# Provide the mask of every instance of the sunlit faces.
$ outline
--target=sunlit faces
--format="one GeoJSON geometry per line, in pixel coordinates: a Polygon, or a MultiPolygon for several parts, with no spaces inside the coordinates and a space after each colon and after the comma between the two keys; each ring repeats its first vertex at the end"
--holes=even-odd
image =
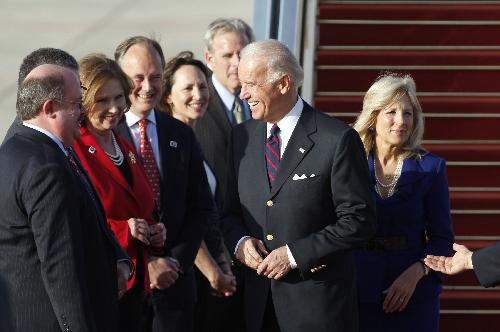
{"type": "Polygon", "coordinates": [[[126,108],[126,104],[125,93],[122,86],[118,80],[119,79],[112,78],[105,83],[97,92],[95,95],[93,104],[89,113],[88,122],[89,126],[98,131],[107,131],[115,128],[122,116],[126,108]]]}
{"type": "Polygon", "coordinates": [[[241,89],[240,98],[248,101],[253,119],[274,123],[280,120],[289,110],[280,106],[283,102],[282,85],[279,80],[275,82],[268,82],[267,77],[267,67],[266,62],[262,59],[244,59],[240,62],[239,69],[239,75],[241,82],[241,89]]]}
{"type": "Polygon", "coordinates": [[[206,78],[203,72],[198,67],[191,65],[183,65],[174,73],[173,84],[170,95],[167,98],[167,103],[170,104],[172,111],[174,117],[185,123],[191,123],[203,116],[207,108],[209,99],[209,95],[206,78]]]}
{"type": "Polygon", "coordinates": [[[162,86],[163,70],[160,56],[155,49],[143,44],[137,44],[130,47],[124,56],[121,62],[122,69],[133,82],[133,87],[130,94],[131,105],[130,110],[137,115],[141,117],[146,117],[159,101],[162,94],[162,86]]]}
{"type": "Polygon", "coordinates": [[[383,146],[400,147],[407,141],[413,130],[414,122],[413,108],[408,96],[404,95],[396,102],[381,110],[377,116],[375,130],[376,128],[376,140],[377,146],[383,146]]]}
{"type": "Polygon", "coordinates": [[[240,87],[240,82],[238,76],[238,65],[240,60],[239,55],[241,49],[245,46],[241,37],[237,32],[222,32],[217,34],[216,34],[213,40],[213,51],[211,52],[206,51],[205,56],[208,66],[212,71],[217,80],[231,92],[234,93],[238,91],[240,87]]]}

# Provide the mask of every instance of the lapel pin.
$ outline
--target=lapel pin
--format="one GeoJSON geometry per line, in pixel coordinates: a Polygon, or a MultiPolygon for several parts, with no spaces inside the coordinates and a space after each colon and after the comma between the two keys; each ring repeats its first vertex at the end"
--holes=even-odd
{"type": "Polygon", "coordinates": [[[170,141],[170,147],[177,148],[178,144],[176,141],[170,141]]]}
{"type": "Polygon", "coordinates": [[[88,150],[91,154],[94,154],[96,152],[96,148],[94,146],[90,146],[88,150]]]}
{"type": "Polygon", "coordinates": [[[132,151],[129,151],[129,157],[132,164],[136,164],[136,160],[135,156],[132,151]]]}
{"type": "Polygon", "coordinates": [[[305,151],[305,149],[301,147],[300,149],[299,147],[299,151],[303,154],[305,151]]]}

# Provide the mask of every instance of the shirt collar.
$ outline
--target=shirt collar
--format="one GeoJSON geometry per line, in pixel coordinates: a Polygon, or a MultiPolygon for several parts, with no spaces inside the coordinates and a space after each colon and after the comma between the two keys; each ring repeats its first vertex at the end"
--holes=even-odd
{"type": "Polygon", "coordinates": [[[56,136],[49,131],[45,129],[28,122],[23,122],[23,125],[30,128],[35,130],[44,134],[53,140],[60,148],[64,153],[66,156],[67,154],[67,152],[64,146],[62,141],[56,136]]]}
{"type": "Polygon", "coordinates": [[[233,106],[235,98],[235,95],[232,93],[217,80],[214,74],[212,74],[212,82],[215,89],[221,99],[228,110],[231,110],[233,106]]]}
{"type": "MultiPolygon", "coordinates": [[[[280,134],[282,138],[287,137],[285,138],[290,138],[293,131],[302,113],[304,104],[302,99],[299,96],[296,103],[293,107],[281,120],[277,122],[277,125],[280,129],[280,134]]],[[[270,133],[273,123],[267,123],[267,132],[266,137],[270,137],[270,133]]]]}
{"type": "MultiPolygon", "coordinates": [[[[142,118],[141,118],[132,112],[131,113],[130,111],[125,113],[125,119],[128,126],[128,127],[132,127],[138,123],[142,118]]],[[[146,119],[147,119],[156,126],[156,119],[154,109],[152,109],[146,119]]]]}

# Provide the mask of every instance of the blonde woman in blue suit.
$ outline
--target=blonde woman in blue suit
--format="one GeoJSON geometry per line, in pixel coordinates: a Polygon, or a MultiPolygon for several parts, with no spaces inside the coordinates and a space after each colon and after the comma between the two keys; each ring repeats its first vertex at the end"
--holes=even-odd
{"type": "Polygon", "coordinates": [[[360,305],[360,331],[439,331],[439,295],[442,289],[440,274],[430,272],[421,260],[428,254],[447,255],[451,252],[453,240],[445,160],[424,150],[420,146],[424,130],[422,110],[416,96],[415,83],[411,76],[388,73],[379,77],[366,93],[363,103],[363,109],[354,126],[361,136],[366,152],[377,209],[377,233],[365,249],[357,252],[356,256],[360,305]]]}

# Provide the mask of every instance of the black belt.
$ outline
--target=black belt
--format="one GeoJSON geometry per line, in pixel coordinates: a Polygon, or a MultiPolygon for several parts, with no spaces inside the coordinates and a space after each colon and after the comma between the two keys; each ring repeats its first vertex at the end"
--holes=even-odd
{"type": "Polygon", "coordinates": [[[395,236],[391,237],[376,237],[369,240],[367,246],[367,250],[380,251],[399,251],[408,249],[408,242],[406,236],[395,236]]]}

